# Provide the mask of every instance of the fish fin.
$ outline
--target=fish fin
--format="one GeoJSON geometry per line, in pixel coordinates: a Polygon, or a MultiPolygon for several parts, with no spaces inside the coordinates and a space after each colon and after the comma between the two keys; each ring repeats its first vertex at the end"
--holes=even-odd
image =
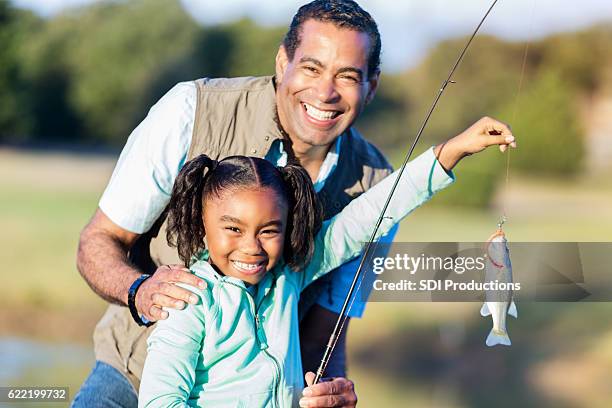
{"type": "Polygon", "coordinates": [[[517,308],[513,300],[511,303],[508,309],[507,313],[515,318],[518,318],[518,313],[517,308]]]}
{"type": "Polygon", "coordinates": [[[507,332],[499,331],[492,329],[488,336],[486,340],[486,345],[490,347],[500,344],[503,345],[510,346],[511,342],[507,332]]]}
{"type": "Polygon", "coordinates": [[[480,311],[481,316],[485,317],[491,315],[491,313],[486,303],[483,303],[483,305],[480,311]]]}

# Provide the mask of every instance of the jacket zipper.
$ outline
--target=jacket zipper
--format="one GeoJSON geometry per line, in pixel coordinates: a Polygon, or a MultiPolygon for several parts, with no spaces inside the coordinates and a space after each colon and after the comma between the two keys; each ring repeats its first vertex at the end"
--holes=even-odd
{"type": "Polygon", "coordinates": [[[258,311],[263,301],[268,295],[267,293],[262,299],[256,307],[253,296],[244,288],[231,282],[227,282],[242,289],[246,293],[251,309],[251,311],[255,321],[255,336],[260,346],[260,350],[268,357],[274,367],[275,372],[273,397],[274,405],[278,407],[279,405],[278,398],[281,374],[280,365],[276,359],[268,350],[267,338],[259,317],[258,311]],[[262,342],[262,338],[266,340],[262,342]],[[265,343],[265,348],[263,347],[265,343]]]}
{"type": "MultiPolygon", "coordinates": [[[[281,372],[279,364],[275,357],[268,351],[266,346],[266,349],[262,349],[263,353],[269,357],[272,362],[274,366],[276,379],[274,386],[274,400],[277,406],[279,406],[278,400],[279,398],[279,391],[281,372]]],[[[256,313],[255,318],[256,327],[259,332],[260,329],[263,333],[263,327],[261,327],[261,323],[258,315],[256,313]]]]}

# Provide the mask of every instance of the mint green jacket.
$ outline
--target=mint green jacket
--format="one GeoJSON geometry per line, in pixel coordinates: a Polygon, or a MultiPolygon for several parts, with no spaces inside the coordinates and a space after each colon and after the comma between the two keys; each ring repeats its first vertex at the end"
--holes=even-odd
{"type": "MultiPolygon", "coordinates": [[[[169,318],[159,322],[148,340],[148,351],[140,387],[139,407],[286,407],[297,406],[304,383],[300,353],[297,307],[300,293],[307,285],[360,253],[364,242],[368,240],[393,183],[398,175],[396,171],[346,206],[340,214],[325,222],[315,239],[315,248],[312,260],[303,271],[296,272],[283,265],[278,265],[265,275],[252,294],[241,280],[219,274],[203,259],[191,265],[192,272],[208,282],[207,289],[188,288],[199,294],[200,302],[195,305],[189,305],[183,310],[169,310],[169,318]]],[[[445,172],[430,149],[409,163],[403,174],[379,231],[379,236],[383,235],[405,216],[432,197],[434,193],[452,183],[454,176],[445,172]]]]}

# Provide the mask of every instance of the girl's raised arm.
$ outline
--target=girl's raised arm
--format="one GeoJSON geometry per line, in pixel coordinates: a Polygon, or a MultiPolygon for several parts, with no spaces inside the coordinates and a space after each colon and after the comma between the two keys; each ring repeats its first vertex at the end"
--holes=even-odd
{"type": "MultiPolygon", "coordinates": [[[[324,223],[315,240],[315,250],[312,260],[301,274],[303,288],[322,275],[329,272],[350,259],[359,255],[363,248],[363,244],[368,241],[393,184],[398,176],[398,171],[396,171],[347,205],[341,213],[324,223]]],[[[406,167],[377,234],[377,239],[386,233],[405,216],[428,200],[437,192],[454,182],[454,175],[445,171],[436,158],[432,147],[410,162],[406,167]]]]}

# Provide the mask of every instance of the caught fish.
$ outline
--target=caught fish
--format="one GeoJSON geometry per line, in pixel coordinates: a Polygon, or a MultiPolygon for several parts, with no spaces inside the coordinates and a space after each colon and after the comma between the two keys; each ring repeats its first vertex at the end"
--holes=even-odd
{"type": "MultiPolygon", "coordinates": [[[[486,346],[492,346],[499,344],[510,346],[511,342],[506,327],[506,317],[508,313],[517,319],[518,315],[517,309],[512,297],[512,290],[503,292],[497,291],[486,291],[485,296],[485,301],[479,313],[483,316],[492,316],[493,323],[493,327],[486,340],[486,346]]],[[[493,282],[495,281],[508,283],[512,283],[512,269],[507,242],[504,233],[500,227],[487,241],[486,248],[487,258],[485,276],[485,282],[493,282]]]]}

